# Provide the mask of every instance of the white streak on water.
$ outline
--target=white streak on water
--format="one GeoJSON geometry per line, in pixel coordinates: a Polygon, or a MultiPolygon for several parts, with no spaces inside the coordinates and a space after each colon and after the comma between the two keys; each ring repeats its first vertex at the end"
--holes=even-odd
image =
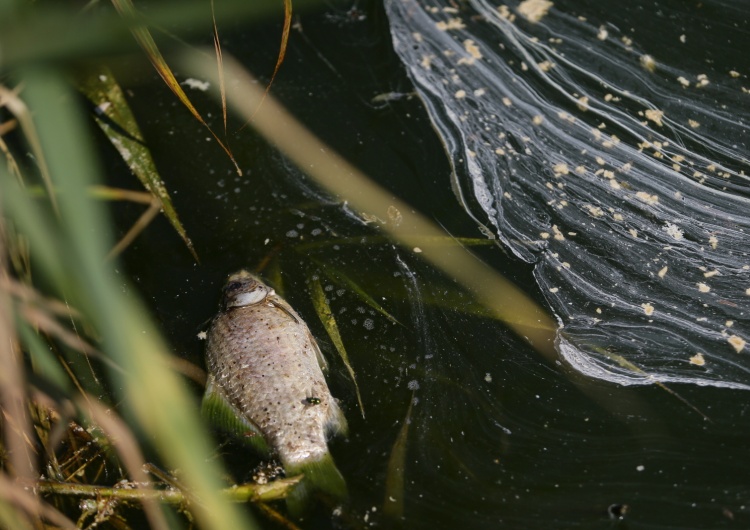
{"type": "Polygon", "coordinates": [[[394,43],[442,139],[454,168],[454,191],[468,213],[523,260],[535,264],[535,278],[563,325],[559,353],[581,373],[623,384],[647,384],[658,380],[750,389],[750,351],[736,351],[728,341],[729,335],[750,339],[750,299],[746,293],[750,280],[750,186],[748,157],[750,137],[750,61],[727,68],[719,64],[733,53],[732,45],[748,32],[750,11],[738,4],[716,0],[704,2],[702,12],[692,5],[667,15],[674,27],[698,21],[723,32],[705,36],[705,57],[672,48],[687,45],[702,35],[670,36],[658,13],[649,27],[629,28],[628,9],[637,10],[642,2],[629,3],[615,12],[592,12],[596,7],[576,1],[559,2],[535,25],[514,15],[518,2],[508,2],[508,9],[484,0],[464,2],[458,12],[446,1],[391,0],[386,3],[394,43]],[[690,363],[696,352],[702,352],[705,365],[690,363]],[[705,271],[719,271],[706,282],[705,271]],[[657,309],[645,315],[644,303],[657,309]],[[679,64],[668,64],[671,56],[679,57],[679,64]],[[735,321],[729,334],[726,321],[735,321]]]}

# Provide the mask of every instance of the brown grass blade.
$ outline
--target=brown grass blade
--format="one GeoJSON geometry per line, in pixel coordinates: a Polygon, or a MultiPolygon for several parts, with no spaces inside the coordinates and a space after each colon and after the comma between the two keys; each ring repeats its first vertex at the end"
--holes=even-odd
{"type": "MultiPolygon", "coordinates": [[[[26,405],[25,373],[15,331],[11,297],[4,288],[0,292],[0,365],[0,405],[7,421],[3,422],[4,428],[3,436],[9,462],[17,478],[30,479],[36,476],[35,456],[30,454],[27,442],[32,436],[32,428],[26,405]]],[[[5,224],[0,214],[0,277],[7,283],[9,276],[6,266],[7,257],[5,243],[6,239],[5,224]]]]}
{"type": "MultiPolygon", "coordinates": [[[[271,78],[258,104],[256,109],[240,130],[252,122],[255,115],[262,105],[269,92],[277,74],[285,58],[291,26],[292,14],[292,0],[284,0],[284,26],[283,26],[279,53],[277,59],[271,78]]],[[[225,96],[223,95],[222,103],[226,104],[225,96]]]]}
{"type": "Polygon", "coordinates": [[[214,1],[211,0],[211,7],[213,26],[213,35],[214,45],[217,62],[219,86],[221,97],[222,110],[225,138],[227,133],[227,113],[226,96],[225,83],[223,69],[223,62],[221,46],[215,14],[214,1]]]}
{"type": "MultiPolygon", "coordinates": [[[[141,24],[136,24],[131,29],[133,36],[147,55],[152,64],[167,85],[189,111],[201,124],[205,126],[232,162],[238,175],[243,175],[230,149],[216,134],[206,122],[194,106],[180,85],[160,51],[148,29],[141,24]]],[[[112,0],[113,4],[119,13],[130,20],[136,20],[136,12],[131,0],[112,0]]]]}

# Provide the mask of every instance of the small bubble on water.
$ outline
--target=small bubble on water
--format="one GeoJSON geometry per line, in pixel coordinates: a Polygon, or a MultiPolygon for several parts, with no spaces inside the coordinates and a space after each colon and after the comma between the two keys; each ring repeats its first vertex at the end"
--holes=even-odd
{"type": "Polygon", "coordinates": [[[294,238],[298,237],[299,233],[295,230],[291,230],[286,233],[286,236],[290,238],[294,238]]]}
{"type": "Polygon", "coordinates": [[[318,228],[316,228],[311,231],[311,235],[316,236],[320,235],[322,232],[322,230],[318,228]]]}
{"type": "Polygon", "coordinates": [[[410,390],[414,391],[419,389],[419,384],[417,380],[413,380],[408,382],[407,387],[410,390]]]}
{"type": "Polygon", "coordinates": [[[368,318],[363,322],[363,327],[364,325],[365,329],[370,330],[374,329],[374,322],[372,319],[368,318]]]}

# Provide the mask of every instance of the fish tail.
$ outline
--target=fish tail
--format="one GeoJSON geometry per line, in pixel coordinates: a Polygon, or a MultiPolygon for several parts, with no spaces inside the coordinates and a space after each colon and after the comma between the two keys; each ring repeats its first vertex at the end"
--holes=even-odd
{"type": "Polygon", "coordinates": [[[305,475],[299,483],[286,497],[287,506],[291,515],[296,517],[304,514],[307,510],[314,495],[321,495],[336,504],[345,501],[348,495],[345,480],[336,466],[330,453],[326,452],[322,457],[295,464],[289,464],[285,465],[286,476],[305,475]]]}

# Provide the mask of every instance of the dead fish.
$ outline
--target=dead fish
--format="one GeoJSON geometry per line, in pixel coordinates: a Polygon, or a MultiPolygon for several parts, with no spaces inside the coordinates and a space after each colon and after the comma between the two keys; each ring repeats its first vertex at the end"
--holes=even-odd
{"type": "Polygon", "coordinates": [[[207,340],[206,355],[209,374],[202,407],[204,414],[215,421],[219,427],[243,437],[264,456],[278,455],[288,476],[304,474],[304,478],[287,499],[290,510],[301,510],[312,491],[320,491],[339,501],[346,497],[345,483],[328,450],[327,441],[329,435],[346,432],[347,425],[344,415],[329,390],[323,374],[326,362],[308,327],[290,305],[257,277],[244,270],[230,276],[224,287],[220,310],[212,322],[207,340]]]}

